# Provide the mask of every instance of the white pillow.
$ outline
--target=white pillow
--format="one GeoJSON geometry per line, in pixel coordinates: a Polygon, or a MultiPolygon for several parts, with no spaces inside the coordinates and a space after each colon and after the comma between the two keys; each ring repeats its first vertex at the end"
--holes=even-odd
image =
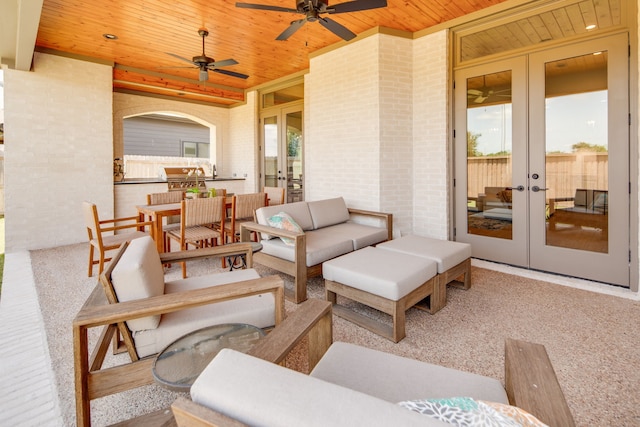
{"type": "MultiPolygon", "coordinates": [[[[149,235],[131,241],[112,272],[111,279],[119,302],[129,301],[157,296],[164,294],[164,270],[154,241],[149,235]]],[[[161,315],[156,315],[127,321],[127,325],[131,331],[137,331],[157,328],[160,321],[161,315]]]]}
{"type": "MultiPolygon", "coordinates": [[[[300,232],[304,231],[302,229],[291,216],[284,212],[279,212],[278,214],[274,215],[267,220],[270,226],[272,227],[289,231],[300,232]]],[[[295,245],[295,239],[290,238],[280,237],[281,239],[286,245],[293,246],[295,245]]]]}

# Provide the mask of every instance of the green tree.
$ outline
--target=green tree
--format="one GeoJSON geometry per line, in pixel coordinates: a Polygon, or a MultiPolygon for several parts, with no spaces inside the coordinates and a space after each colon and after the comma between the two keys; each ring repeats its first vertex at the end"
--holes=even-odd
{"type": "Polygon", "coordinates": [[[478,140],[481,136],[481,133],[473,133],[467,130],[467,157],[477,157],[482,156],[482,153],[477,150],[478,140]]]}
{"type": "Polygon", "coordinates": [[[587,143],[588,142],[579,142],[571,146],[572,152],[606,152],[608,151],[606,146],[587,143]]]}

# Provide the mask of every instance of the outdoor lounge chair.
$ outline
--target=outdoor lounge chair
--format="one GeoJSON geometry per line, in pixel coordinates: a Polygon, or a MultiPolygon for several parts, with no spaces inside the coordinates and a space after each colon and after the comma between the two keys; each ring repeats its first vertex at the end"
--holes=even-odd
{"type": "Polygon", "coordinates": [[[282,279],[276,276],[262,278],[252,269],[238,270],[165,283],[162,264],[233,255],[244,255],[248,266],[252,266],[252,250],[250,245],[239,244],[169,253],[159,255],[152,239],[147,237],[123,245],[100,277],[100,281],[73,322],[77,420],[79,426],[90,426],[90,400],[149,384],[152,380],[151,367],[157,353],[176,338],[202,327],[223,323],[239,322],[252,324],[261,328],[268,328],[279,324],[284,316],[284,296],[282,279]],[[101,369],[116,330],[121,336],[132,363],[101,369]],[[102,326],[102,333],[89,359],[88,329],[102,326]]]}

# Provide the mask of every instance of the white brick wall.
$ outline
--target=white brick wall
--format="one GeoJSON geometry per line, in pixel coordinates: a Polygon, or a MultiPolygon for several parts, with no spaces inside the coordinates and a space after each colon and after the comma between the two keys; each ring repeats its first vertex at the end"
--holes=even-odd
{"type": "Polygon", "coordinates": [[[309,200],[315,200],[342,195],[350,206],[377,210],[380,206],[380,170],[379,57],[379,40],[376,35],[311,59],[310,71],[305,81],[305,114],[308,123],[313,123],[305,129],[305,197],[309,200]]]}
{"type": "Polygon", "coordinates": [[[375,35],[312,59],[305,83],[305,113],[307,117],[305,136],[307,186],[306,197],[310,200],[343,195],[350,206],[393,212],[395,235],[413,233],[441,238],[448,237],[449,175],[447,127],[448,111],[447,79],[448,53],[447,31],[414,40],[381,34],[375,35]]]}
{"type": "Polygon", "coordinates": [[[230,121],[229,126],[230,132],[230,136],[223,146],[223,151],[222,153],[227,174],[224,176],[231,177],[235,174],[236,177],[245,178],[245,188],[243,192],[249,193],[258,191],[259,186],[258,169],[258,149],[259,140],[257,106],[256,107],[257,98],[255,90],[246,94],[246,104],[242,106],[236,107],[230,110],[230,121]]]}
{"type": "Polygon", "coordinates": [[[11,252],[20,250],[53,247],[87,240],[80,203],[85,199],[91,200],[103,207],[106,216],[113,213],[112,169],[113,152],[111,67],[62,57],[36,53],[34,57],[34,72],[5,70],[5,199],[6,251],[11,252]]]}
{"type": "Polygon", "coordinates": [[[448,122],[449,107],[448,98],[448,63],[449,47],[447,29],[439,32],[414,40],[413,50],[414,54],[413,67],[414,88],[413,109],[413,161],[414,169],[413,192],[414,196],[413,217],[413,230],[415,234],[444,239],[448,237],[450,209],[450,194],[451,170],[448,150],[449,144],[448,137],[449,133],[448,122]]]}
{"type": "Polygon", "coordinates": [[[412,74],[413,68],[412,39],[381,35],[380,40],[380,160],[381,167],[380,196],[380,210],[394,213],[394,231],[397,236],[412,232],[413,196],[412,192],[413,170],[413,131],[412,127],[413,117],[413,81],[412,74]]]}

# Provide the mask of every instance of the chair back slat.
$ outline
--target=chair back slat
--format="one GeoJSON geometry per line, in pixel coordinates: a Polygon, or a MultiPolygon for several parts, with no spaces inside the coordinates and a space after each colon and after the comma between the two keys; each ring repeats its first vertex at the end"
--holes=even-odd
{"type": "Polygon", "coordinates": [[[242,219],[253,218],[256,210],[259,208],[264,207],[265,203],[265,193],[261,193],[241,194],[233,196],[236,198],[235,209],[235,219],[242,219]]]}
{"type": "Polygon", "coordinates": [[[97,208],[95,204],[85,201],[82,204],[83,214],[85,221],[87,229],[89,240],[97,239],[101,240],[101,234],[99,231],[99,221],[98,217],[97,208]]]}
{"type": "Polygon", "coordinates": [[[184,197],[184,193],[177,191],[166,192],[158,193],[152,193],[147,195],[147,204],[150,205],[168,204],[173,203],[178,203],[182,201],[184,197]]]}
{"type": "Polygon", "coordinates": [[[205,225],[224,222],[225,208],[225,196],[218,196],[220,197],[208,198],[201,198],[185,200],[182,201],[182,223],[184,228],[200,225],[205,225]]]}

